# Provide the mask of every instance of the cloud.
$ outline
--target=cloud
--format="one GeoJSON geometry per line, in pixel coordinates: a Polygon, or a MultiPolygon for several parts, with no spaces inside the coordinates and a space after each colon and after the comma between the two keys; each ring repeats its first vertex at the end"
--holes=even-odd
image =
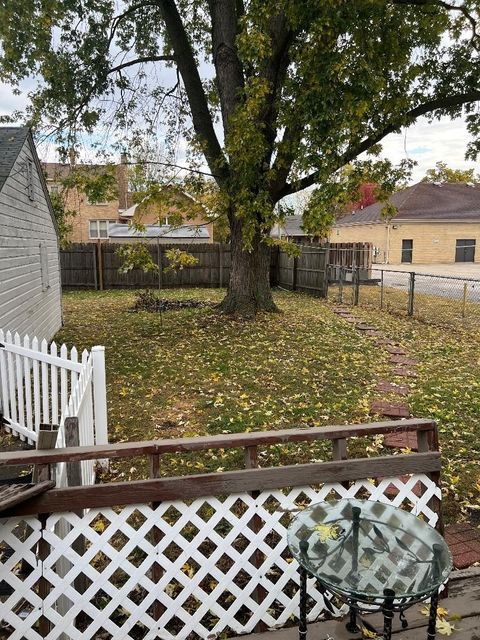
{"type": "MultiPolygon", "coordinates": [[[[21,92],[18,96],[13,91],[11,86],[4,84],[0,82],[0,115],[10,115],[17,110],[23,110],[28,106],[29,102],[27,93],[33,86],[34,84],[31,80],[23,82],[20,88],[21,92]]],[[[21,122],[13,124],[22,124],[21,122]]]]}
{"type": "Polygon", "coordinates": [[[430,123],[426,118],[422,118],[400,134],[392,134],[386,137],[382,142],[383,149],[382,156],[396,163],[409,158],[414,159],[417,163],[412,174],[412,183],[418,182],[425,174],[427,170],[434,167],[437,162],[444,161],[450,168],[461,169],[474,167],[476,171],[480,172],[480,162],[465,161],[465,152],[471,137],[466,128],[466,123],[461,119],[453,120],[446,118],[430,123]]]}

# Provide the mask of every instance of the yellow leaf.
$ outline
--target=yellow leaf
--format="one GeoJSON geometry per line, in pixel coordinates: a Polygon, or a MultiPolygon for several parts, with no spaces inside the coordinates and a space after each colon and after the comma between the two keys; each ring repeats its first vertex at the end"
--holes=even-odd
{"type": "Polygon", "coordinates": [[[106,526],[104,521],[100,520],[99,520],[95,522],[93,528],[96,532],[100,533],[104,533],[102,532],[105,531],[106,526]]]}
{"type": "Polygon", "coordinates": [[[365,627],[362,627],[361,632],[362,632],[362,636],[363,638],[367,638],[375,640],[381,638],[375,632],[370,630],[365,627]]]}
{"type": "Polygon", "coordinates": [[[334,540],[338,538],[339,534],[339,529],[337,525],[319,524],[314,527],[317,532],[322,543],[329,539],[334,540]]]}
{"type": "Polygon", "coordinates": [[[451,624],[447,621],[443,619],[438,619],[437,618],[436,629],[440,634],[448,636],[452,635],[452,633],[455,629],[454,625],[451,624]]]}

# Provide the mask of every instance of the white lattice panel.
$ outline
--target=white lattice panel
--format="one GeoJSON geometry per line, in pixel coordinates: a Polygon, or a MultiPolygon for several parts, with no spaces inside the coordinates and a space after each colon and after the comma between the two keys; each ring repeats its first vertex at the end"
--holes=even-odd
{"type": "Polygon", "coordinates": [[[37,518],[0,520],[0,629],[12,630],[11,638],[41,638],[33,629],[42,613],[42,602],[37,593],[38,580],[42,577],[42,563],[37,558],[36,551],[38,542],[41,538],[41,527],[40,522],[37,518]]]}
{"type": "MultiPolygon", "coordinates": [[[[52,623],[51,640],[65,636],[74,639],[169,639],[211,638],[222,632],[234,634],[249,633],[260,620],[270,628],[282,627],[298,613],[298,566],[292,560],[286,544],[286,531],[292,512],[302,506],[329,498],[361,497],[405,507],[435,526],[438,516],[426,505],[433,496],[440,498],[440,489],[424,475],[414,475],[404,482],[398,478],[383,479],[377,486],[369,481],[358,481],[347,489],[338,484],[262,492],[255,499],[248,494],[237,494],[222,498],[208,497],[189,502],[178,501],[162,503],[156,510],[144,504],[119,508],[90,510],[82,518],[72,513],[56,514],[49,517],[44,535],[51,551],[43,564],[43,575],[52,587],[43,605],[44,614],[52,623]],[[84,553],[78,553],[77,539],[82,535],[87,542],[84,553]],[[397,496],[390,498],[384,493],[392,483],[398,490],[397,496]],[[79,576],[87,587],[83,594],[78,591],[79,576]],[[418,482],[424,494],[419,498],[413,491],[418,482]],[[153,582],[155,562],[161,569],[153,582]],[[154,615],[154,601],[161,602],[154,615]],[[259,605],[256,600],[259,594],[263,597],[259,605]],[[63,526],[66,520],[73,528],[63,526]]],[[[36,525],[24,543],[13,532],[13,521],[6,521],[3,537],[17,555],[0,564],[0,579],[20,590],[9,604],[8,615],[2,614],[11,629],[11,640],[40,638],[33,626],[42,612],[42,602],[32,590],[42,570],[39,564],[23,583],[15,574],[15,565],[26,551],[33,562],[32,546],[40,534],[37,521],[28,519],[36,525]],[[23,599],[33,607],[25,619],[12,609],[23,599]]],[[[310,604],[309,619],[314,620],[326,610],[323,598],[312,580],[309,586],[310,604]]]]}

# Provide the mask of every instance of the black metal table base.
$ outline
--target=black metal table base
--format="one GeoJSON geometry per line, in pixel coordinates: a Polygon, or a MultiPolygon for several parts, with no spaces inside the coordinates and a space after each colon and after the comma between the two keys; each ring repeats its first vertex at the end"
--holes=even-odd
{"type": "MultiPolygon", "coordinates": [[[[408,603],[408,605],[402,608],[394,608],[395,593],[389,589],[385,589],[384,593],[385,599],[381,609],[384,619],[383,640],[391,640],[392,634],[392,623],[394,616],[396,610],[400,611],[400,617],[403,629],[407,626],[406,620],[403,614],[405,609],[419,602],[417,601],[408,603]]],[[[300,578],[299,627],[299,640],[306,640],[307,636],[307,582],[308,572],[301,565],[299,569],[300,578]]],[[[430,601],[429,620],[427,630],[427,640],[436,640],[436,626],[438,602],[438,590],[430,595],[430,601]]],[[[349,615],[349,620],[346,624],[346,628],[349,633],[358,633],[361,629],[357,623],[357,610],[361,609],[359,603],[349,602],[350,606],[349,615]]]]}

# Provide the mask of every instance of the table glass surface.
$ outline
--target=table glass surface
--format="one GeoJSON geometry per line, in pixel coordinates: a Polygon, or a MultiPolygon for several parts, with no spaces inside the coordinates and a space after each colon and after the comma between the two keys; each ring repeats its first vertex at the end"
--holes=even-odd
{"type": "Polygon", "coordinates": [[[288,545],[295,559],[327,588],[337,594],[370,602],[384,599],[384,589],[393,589],[396,599],[408,600],[419,599],[435,591],[448,577],[452,568],[452,559],[449,549],[441,535],[429,525],[411,513],[389,505],[367,500],[345,499],[314,504],[301,511],[292,521],[288,530],[288,545]]]}

